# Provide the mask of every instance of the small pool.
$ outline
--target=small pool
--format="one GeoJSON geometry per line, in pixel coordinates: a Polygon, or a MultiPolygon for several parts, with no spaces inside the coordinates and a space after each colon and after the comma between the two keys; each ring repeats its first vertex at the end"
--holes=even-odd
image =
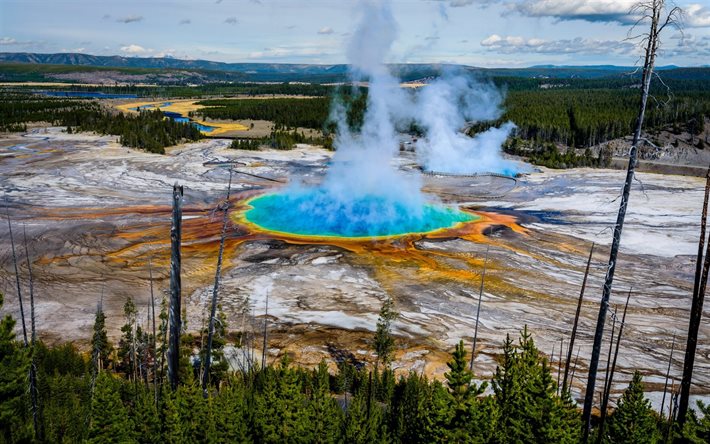
{"type": "Polygon", "coordinates": [[[190,118],[186,117],[179,113],[173,112],[163,111],[163,114],[167,117],[177,122],[184,123],[190,123],[201,131],[206,133],[210,133],[216,129],[215,127],[205,125],[192,121],[190,118]]]}
{"type": "Polygon", "coordinates": [[[461,223],[477,220],[478,216],[453,208],[437,204],[427,204],[415,211],[403,204],[377,196],[366,196],[342,201],[319,187],[303,191],[268,194],[253,199],[248,202],[251,207],[245,214],[245,219],[264,230],[305,236],[328,237],[364,238],[400,236],[410,234],[422,234],[453,227],[461,223]]]}

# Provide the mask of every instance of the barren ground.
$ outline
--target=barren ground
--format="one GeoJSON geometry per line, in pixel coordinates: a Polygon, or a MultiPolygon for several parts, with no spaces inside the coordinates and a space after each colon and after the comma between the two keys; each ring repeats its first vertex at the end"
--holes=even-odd
{"type": "MultiPolygon", "coordinates": [[[[292,181],[319,182],[331,153],[307,146],[291,151],[240,151],[227,149],[229,140],[212,140],[171,148],[164,157],[120,147],[113,137],[63,133],[60,128],[33,129],[30,134],[0,136],[0,186],[9,202],[16,242],[20,244],[25,226],[34,274],[38,324],[42,338],[49,342],[73,341],[82,348],[89,340],[96,306],[102,294],[111,338],[117,340],[126,296],[134,297],[145,322],[149,300],[148,259],[152,259],[157,295],[162,296],[167,288],[171,186],[176,180],[185,186],[183,241],[183,294],[189,330],[200,330],[213,279],[221,218],[216,209],[226,190],[228,170],[204,162],[237,159],[245,165],[237,167],[220,297],[232,330],[261,331],[266,295],[269,299],[269,360],[290,352],[299,363],[316,364],[321,358],[372,361],[369,344],[382,300],[391,295],[401,315],[395,326],[398,347],[394,367],[441,377],[451,348],[462,338],[470,348],[485,250],[490,249],[481,314],[476,371],[481,378],[491,377],[503,340],[528,325],[542,351],[553,356],[556,377],[561,337],[567,341],[591,241],[597,242],[578,338],[581,349],[574,384],[577,396],[582,391],[611,237],[610,227],[618,209],[618,198],[625,171],[584,169],[539,172],[514,180],[486,177],[466,178],[422,176],[423,189],[436,198],[482,215],[479,221],[431,236],[412,236],[374,242],[288,238],[263,232],[243,222],[244,200],[292,181]]],[[[612,298],[612,309],[622,309],[628,289],[633,287],[614,389],[618,394],[627,385],[633,368],[643,370],[654,402],[659,403],[673,336],[677,341],[671,373],[676,383],[680,380],[704,181],[700,178],[640,173],[631,197],[612,298]]],[[[7,296],[4,311],[19,315],[6,224],[0,225],[0,288],[7,296]]],[[[710,331],[707,308],[699,339],[693,392],[710,397],[710,331]]],[[[397,162],[405,174],[417,174],[412,154],[404,154],[397,162]]],[[[21,248],[21,278],[27,280],[26,256],[21,248]]]]}

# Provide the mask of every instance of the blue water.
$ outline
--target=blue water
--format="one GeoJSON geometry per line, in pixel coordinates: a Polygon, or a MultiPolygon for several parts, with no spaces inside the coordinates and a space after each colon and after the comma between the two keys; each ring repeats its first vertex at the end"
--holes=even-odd
{"type": "Polygon", "coordinates": [[[267,194],[256,198],[248,203],[253,207],[245,213],[246,219],[266,230],[309,236],[329,236],[361,238],[391,236],[397,236],[412,233],[425,233],[444,228],[450,228],[460,223],[476,220],[477,216],[452,208],[441,205],[427,204],[416,215],[403,203],[384,199],[378,196],[369,196],[346,201],[338,200],[322,189],[315,188],[300,192],[267,194]]]}
{"type": "Polygon", "coordinates": [[[35,94],[41,94],[50,96],[61,97],[71,97],[88,98],[111,99],[134,99],[139,97],[134,94],[117,94],[98,92],[91,92],[69,91],[34,91],[35,94]]]}

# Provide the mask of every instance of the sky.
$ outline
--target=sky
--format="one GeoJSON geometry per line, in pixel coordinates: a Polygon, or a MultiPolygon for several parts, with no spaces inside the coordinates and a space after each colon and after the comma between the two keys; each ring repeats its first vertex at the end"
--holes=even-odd
{"type": "MultiPolygon", "coordinates": [[[[359,18],[358,0],[172,0],[73,0],[0,0],[0,52],[73,52],[100,55],[118,55],[134,57],[164,56],[230,62],[313,63],[324,64],[346,63],[346,44],[359,18]]],[[[610,64],[630,66],[638,62],[639,48],[630,37],[644,30],[629,34],[638,17],[630,11],[636,0],[391,0],[398,38],[387,59],[393,63],[452,63],[485,67],[519,67],[543,64],[572,65],[610,64]]],[[[710,0],[676,0],[675,5],[683,9],[682,30],[669,26],[663,32],[658,64],[686,66],[710,65],[710,0]]]]}

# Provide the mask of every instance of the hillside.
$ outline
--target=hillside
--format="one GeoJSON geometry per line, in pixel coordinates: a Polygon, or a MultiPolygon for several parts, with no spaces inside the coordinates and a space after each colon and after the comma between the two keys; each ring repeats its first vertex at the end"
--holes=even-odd
{"type": "MultiPolygon", "coordinates": [[[[201,83],[219,81],[247,81],[270,82],[301,81],[316,83],[341,82],[347,79],[348,66],[344,64],[318,65],[314,64],[240,63],[230,63],[202,60],[188,60],[165,57],[144,57],[102,56],[74,53],[43,54],[35,53],[0,53],[0,81],[34,81],[41,80],[78,81],[82,79],[74,73],[87,71],[95,73],[102,69],[117,70],[125,74],[140,74],[157,83],[201,83]],[[165,78],[160,78],[165,69],[175,74],[165,78]],[[57,76],[71,71],[74,75],[57,76]],[[131,71],[136,69],[141,71],[137,73],[131,71]],[[155,70],[147,72],[142,70],[155,70]]],[[[464,70],[488,77],[511,77],[545,79],[612,79],[627,78],[636,68],[610,65],[590,66],[564,66],[546,65],[523,68],[485,68],[460,65],[432,64],[391,64],[390,69],[405,82],[439,75],[446,70],[464,70]]],[[[710,67],[685,68],[673,66],[659,67],[667,79],[700,80],[710,80],[710,67]]]]}

